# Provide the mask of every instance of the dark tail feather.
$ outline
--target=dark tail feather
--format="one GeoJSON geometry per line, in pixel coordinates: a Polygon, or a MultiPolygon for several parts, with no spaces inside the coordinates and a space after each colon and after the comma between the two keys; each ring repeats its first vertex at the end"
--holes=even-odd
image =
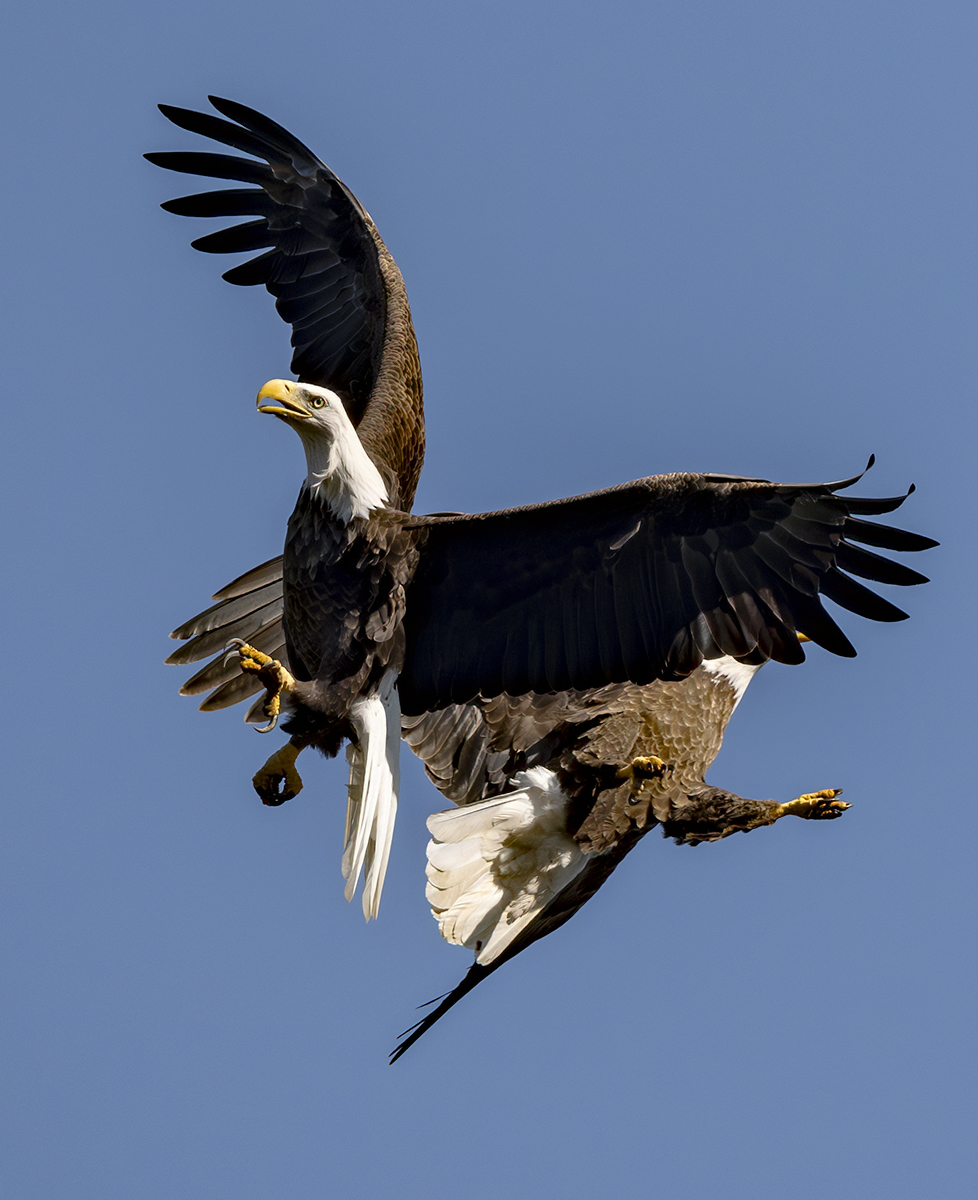
{"type": "Polygon", "coordinates": [[[502,959],[484,966],[474,962],[459,984],[442,998],[435,1009],[420,1021],[400,1035],[402,1039],[391,1053],[390,1058],[391,1066],[427,1031],[459,1001],[507,959],[502,959]]]}

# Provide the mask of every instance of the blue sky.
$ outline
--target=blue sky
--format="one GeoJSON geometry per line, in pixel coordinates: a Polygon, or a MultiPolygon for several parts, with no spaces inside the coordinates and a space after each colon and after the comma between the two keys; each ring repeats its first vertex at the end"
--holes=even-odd
{"type": "Polygon", "coordinates": [[[282,4],[34,5],[6,17],[3,356],[12,379],[3,444],[7,760],[0,862],[4,1196],[23,1198],[438,1196],[769,1198],[972,1196],[975,1178],[974,639],[976,11],[964,3],[405,4],[282,4]],[[161,213],[158,202],[197,187],[145,164],[141,152],[192,146],[155,111],[157,101],[201,108],[209,91],[264,110],[314,148],[363,199],[405,274],[421,348],[430,442],[418,509],[483,509],[554,498],[661,471],[701,469],[795,480],[845,477],[877,453],[865,494],[918,488],[898,519],[944,543],[915,562],[934,583],[896,597],[912,620],[892,627],[843,616],[860,657],[844,662],[815,650],[803,668],[768,667],[753,684],[710,779],[749,796],[782,798],[838,785],[855,807],[835,824],[787,823],[691,851],[650,836],[570,925],[491,978],[391,1070],[385,1056],[420,1004],[460,978],[469,955],[441,942],[423,899],[424,817],[442,803],[410,761],[381,920],[368,928],[340,892],[344,765],[305,762],[306,792],[280,810],[261,807],[248,781],[270,748],[231,712],[206,716],[181,697],[165,634],[238,572],[277,552],[303,468],[296,438],[254,415],[257,387],[288,370],[288,334],[264,292],[231,288],[218,277],[228,263],[189,250],[204,226],[161,213]]]}

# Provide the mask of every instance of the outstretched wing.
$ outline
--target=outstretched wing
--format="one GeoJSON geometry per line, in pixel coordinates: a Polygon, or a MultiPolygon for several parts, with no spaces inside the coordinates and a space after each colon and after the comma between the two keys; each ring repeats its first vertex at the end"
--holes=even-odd
{"type": "MultiPolygon", "coordinates": [[[[906,614],[850,576],[905,586],[926,581],[920,573],[864,548],[913,552],[937,545],[933,539],[862,518],[895,510],[907,498],[857,499],[834,494],[855,480],[823,485],[780,485],[720,476],[663,476],[557,503],[473,517],[424,518],[426,540],[419,574],[408,596],[408,657],[399,685],[410,743],[435,770],[448,771],[441,790],[456,799],[450,780],[475,768],[476,737],[462,736],[464,722],[433,714],[450,703],[464,704],[478,694],[521,696],[688,675],[703,658],[726,654],[751,662],[803,660],[797,630],[835,653],[850,656],[856,651],[820,603],[820,595],[872,620],[901,620],[906,614]]],[[[170,635],[190,640],[166,661],[182,665],[215,654],[232,637],[267,639],[272,654],[281,643],[281,558],[275,558],[215,594],[217,603],[170,635]]],[[[183,686],[184,695],[214,690],[201,707],[207,710],[225,707],[261,689],[216,659],[183,686]]],[[[245,719],[262,720],[259,707],[245,719]]]]}
{"type": "Polygon", "coordinates": [[[161,104],[162,113],[175,124],[255,157],[249,158],[203,152],[147,153],[146,159],[169,170],[256,185],[248,188],[211,191],[170,201],[161,207],[179,215],[202,217],[249,217],[253,219],[195,240],[194,247],[209,253],[265,252],[225,273],[224,278],[237,285],[265,284],[284,320],[292,326],[292,370],[302,381],[328,387],[342,397],[367,451],[385,475],[394,504],[406,511],[411,507],[423,458],[424,440],[421,376],[415,337],[402,277],[365,209],[340,179],[299,140],[266,116],[233,101],[210,96],[211,104],[227,119],[161,104]]]}
{"type": "Polygon", "coordinates": [[[417,519],[424,535],[421,563],[407,596],[407,658],[399,685],[404,713],[416,714],[482,696],[586,690],[614,682],[684,678],[704,659],[727,655],[748,663],[803,661],[799,632],[835,654],[852,657],[856,651],[820,602],[823,596],[873,621],[901,620],[907,615],[851,576],[902,586],[926,581],[922,574],[855,544],[909,551],[932,547],[934,540],[861,519],[896,509],[906,497],[856,500],[835,494],[857,479],[821,485],[780,484],[715,475],[673,475],[649,478],[570,500],[478,516],[417,519]]]}

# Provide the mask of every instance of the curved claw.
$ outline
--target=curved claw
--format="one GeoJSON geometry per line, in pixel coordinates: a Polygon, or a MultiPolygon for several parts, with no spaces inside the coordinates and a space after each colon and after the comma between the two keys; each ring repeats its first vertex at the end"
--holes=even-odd
{"type": "Polygon", "coordinates": [[[225,666],[236,657],[240,670],[247,675],[256,674],[267,690],[263,711],[270,722],[265,726],[256,728],[256,732],[267,733],[276,728],[281,706],[281,695],[291,690],[295,684],[294,678],[278,661],[239,638],[232,638],[226,644],[226,651],[223,661],[225,666]]]}
{"type": "Polygon", "coordinates": [[[817,792],[805,794],[781,806],[780,815],[795,815],[805,819],[823,820],[836,818],[852,806],[848,803],[835,798],[842,794],[842,789],[824,789],[817,792]]]}
{"type": "Polygon", "coordinates": [[[232,638],[226,643],[225,648],[226,652],[223,659],[223,665],[227,666],[230,661],[239,656],[241,650],[248,647],[248,643],[239,638],[232,638]]]}

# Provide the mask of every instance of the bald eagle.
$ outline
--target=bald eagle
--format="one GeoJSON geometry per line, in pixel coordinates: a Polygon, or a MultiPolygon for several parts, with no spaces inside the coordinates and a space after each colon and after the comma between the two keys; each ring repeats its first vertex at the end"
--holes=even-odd
{"type": "Polygon", "coordinates": [[[937,543],[864,518],[892,511],[906,498],[856,499],[839,495],[860,477],[827,484],[778,484],[726,475],[668,474],[561,501],[494,513],[417,516],[407,511],[420,463],[420,377],[401,279],[361,206],[327,168],[284,130],[243,106],[213,101],[235,123],[164,107],[174,122],[265,159],[264,163],[201,153],[147,156],[172,169],[260,183],[258,191],[206,193],[163,206],[186,215],[259,215],[259,220],[195,242],[204,250],[271,249],[227,274],[233,282],[265,282],[294,328],[296,383],[276,379],[259,391],[259,408],[294,427],[304,444],[307,472],[287,534],[285,554],[228,585],[213,607],[174,632],[190,642],[171,661],[192,662],[237,639],[233,662],[222,656],[191,679],[184,691],[216,690],[202,707],[220,707],[264,687],[258,707],[274,723],[280,704],[288,708],[292,742],[255,779],[264,800],[276,804],[297,791],[294,756],[306,744],[334,754],[344,739],[352,746],[344,872],[349,896],[365,867],[364,914],[376,915],[396,809],[398,736],[402,731],[444,793],[461,807],[432,818],[428,895],[445,936],[476,951],[471,974],[398,1049],[399,1053],[480,979],[573,914],[645,832],[657,823],[680,841],[695,843],[768,823],[788,813],[815,819],[837,816],[845,807],[833,789],[781,804],[744,800],[703,783],[730,714],[756,669],[766,661],[802,662],[801,635],[842,656],[856,652],[820,602],[823,596],[872,620],[895,621],[907,615],[852,577],[905,586],[925,581],[918,573],[864,547],[912,552],[937,543]],[[350,256],[380,264],[372,275],[350,267],[350,256]],[[321,274],[345,281],[324,292],[321,274]]]}
{"type": "MultiPolygon", "coordinates": [[[[403,513],[411,509],[424,455],[422,382],[416,341],[402,277],[365,208],[339,178],[291,133],[258,112],[230,100],[210,96],[212,105],[228,120],[167,105],[159,108],[174,124],[265,160],[195,152],[149,153],[151,163],[179,172],[235,180],[258,186],[200,193],[163,203],[165,211],[195,217],[249,216],[255,219],[195,240],[194,248],[213,254],[262,249],[266,252],[224,274],[234,285],[266,285],[280,314],[292,327],[292,370],[304,384],[329,385],[329,395],[341,405],[355,433],[354,441],[373,479],[374,495],[403,513]]],[[[189,624],[198,637],[192,645],[172,654],[167,662],[184,664],[206,657],[246,630],[257,667],[274,660],[287,678],[290,662],[281,615],[281,560],[277,558],[248,573],[245,593],[237,580],[217,595],[219,618],[206,613],[189,624]]],[[[363,737],[354,746],[348,827],[351,831],[343,859],[345,872],[370,857],[364,911],[376,916],[383,868],[361,836],[372,821],[358,805],[367,762],[359,753],[363,737]]],[[[217,710],[264,689],[258,671],[229,671],[222,657],[189,680],[183,692],[213,691],[201,708],[217,710]]],[[[306,741],[296,733],[286,747],[271,756],[254,781],[265,803],[282,803],[302,787],[293,762],[306,741]]],[[[397,779],[387,778],[383,801],[368,787],[375,819],[392,821],[397,779]]],[[[371,757],[366,781],[381,786],[391,753],[379,764],[371,757]]],[[[357,706],[345,728],[351,733],[362,719],[376,725],[371,707],[357,706]]],[[[335,735],[319,745],[334,754],[340,739],[335,735]]],[[[251,707],[247,720],[258,721],[264,701],[251,707]]],[[[356,883],[359,865],[347,888],[348,899],[356,883]]]]}
{"type": "Polygon", "coordinates": [[[642,838],[657,826],[678,844],[692,846],[770,825],[788,815],[810,820],[834,820],[850,807],[832,787],[783,801],[747,799],[705,782],[705,772],[719,751],[726,725],[759,667],[726,657],[705,660],[681,681],[615,684],[584,692],[569,691],[552,696],[502,696],[404,721],[404,737],[425,762],[429,777],[457,807],[430,816],[426,896],[444,938],[473,952],[474,960],[462,980],[404,1035],[390,1057],[393,1063],[458,1002],[497,969],[569,920],[599,889],[642,838]]]}

